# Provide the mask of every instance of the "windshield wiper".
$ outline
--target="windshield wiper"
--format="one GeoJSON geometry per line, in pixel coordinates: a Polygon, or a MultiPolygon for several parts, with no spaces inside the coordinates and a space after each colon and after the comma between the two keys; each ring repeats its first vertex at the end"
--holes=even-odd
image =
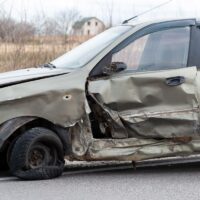
{"type": "Polygon", "coordinates": [[[47,68],[51,68],[52,69],[57,67],[51,63],[47,63],[45,64],[41,67],[47,68]]]}

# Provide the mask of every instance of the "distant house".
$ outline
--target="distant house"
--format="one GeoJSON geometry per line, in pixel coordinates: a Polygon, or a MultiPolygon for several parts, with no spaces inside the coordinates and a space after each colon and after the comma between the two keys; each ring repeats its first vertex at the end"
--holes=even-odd
{"type": "Polygon", "coordinates": [[[91,36],[96,35],[101,32],[105,29],[105,26],[103,22],[97,18],[95,17],[86,17],[88,18],[83,18],[82,20],[75,22],[75,24],[73,26],[73,31],[74,35],[87,36],[91,36]]]}

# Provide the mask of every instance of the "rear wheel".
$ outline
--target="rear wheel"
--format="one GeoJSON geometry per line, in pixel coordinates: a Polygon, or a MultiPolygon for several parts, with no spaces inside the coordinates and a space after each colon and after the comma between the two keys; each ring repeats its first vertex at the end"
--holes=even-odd
{"type": "Polygon", "coordinates": [[[9,163],[10,170],[12,174],[20,178],[28,180],[34,180],[49,179],[57,177],[61,175],[63,171],[64,165],[64,158],[63,147],[62,143],[58,137],[55,133],[47,129],[43,128],[32,128],[24,133],[21,137],[19,137],[13,146],[10,156],[9,163]]]}

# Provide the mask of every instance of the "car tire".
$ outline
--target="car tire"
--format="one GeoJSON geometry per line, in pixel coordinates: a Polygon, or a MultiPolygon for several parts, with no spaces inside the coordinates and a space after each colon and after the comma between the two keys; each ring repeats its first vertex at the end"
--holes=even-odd
{"type": "Polygon", "coordinates": [[[6,152],[1,152],[0,155],[0,171],[5,171],[9,170],[8,164],[7,161],[7,156],[6,152]]]}
{"type": "Polygon", "coordinates": [[[15,176],[22,179],[27,180],[39,180],[56,178],[62,174],[64,167],[64,157],[63,146],[61,141],[55,133],[45,128],[32,128],[24,133],[23,135],[19,137],[13,146],[10,156],[9,160],[9,164],[10,172],[15,176]]]}

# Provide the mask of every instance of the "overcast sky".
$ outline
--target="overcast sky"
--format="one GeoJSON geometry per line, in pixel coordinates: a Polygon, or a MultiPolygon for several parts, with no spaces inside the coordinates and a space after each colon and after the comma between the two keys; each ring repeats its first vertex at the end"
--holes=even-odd
{"type": "MultiPolygon", "coordinates": [[[[74,8],[80,11],[82,16],[95,16],[105,21],[108,19],[107,14],[109,6],[110,8],[113,1],[114,24],[116,24],[121,22],[123,20],[160,4],[168,0],[0,0],[0,7],[7,11],[11,13],[13,17],[18,18],[26,13],[27,17],[30,19],[39,14],[45,14],[45,16],[52,17],[58,13],[68,8],[74,8]]],[[[196,17],[200,17],[200,0],[175,0],[161,8],[157,9],[150,13],[141,17],[140,19],[141,21],[150,19],[171,18],[177,17],[179,18],[196,17]]]]}

